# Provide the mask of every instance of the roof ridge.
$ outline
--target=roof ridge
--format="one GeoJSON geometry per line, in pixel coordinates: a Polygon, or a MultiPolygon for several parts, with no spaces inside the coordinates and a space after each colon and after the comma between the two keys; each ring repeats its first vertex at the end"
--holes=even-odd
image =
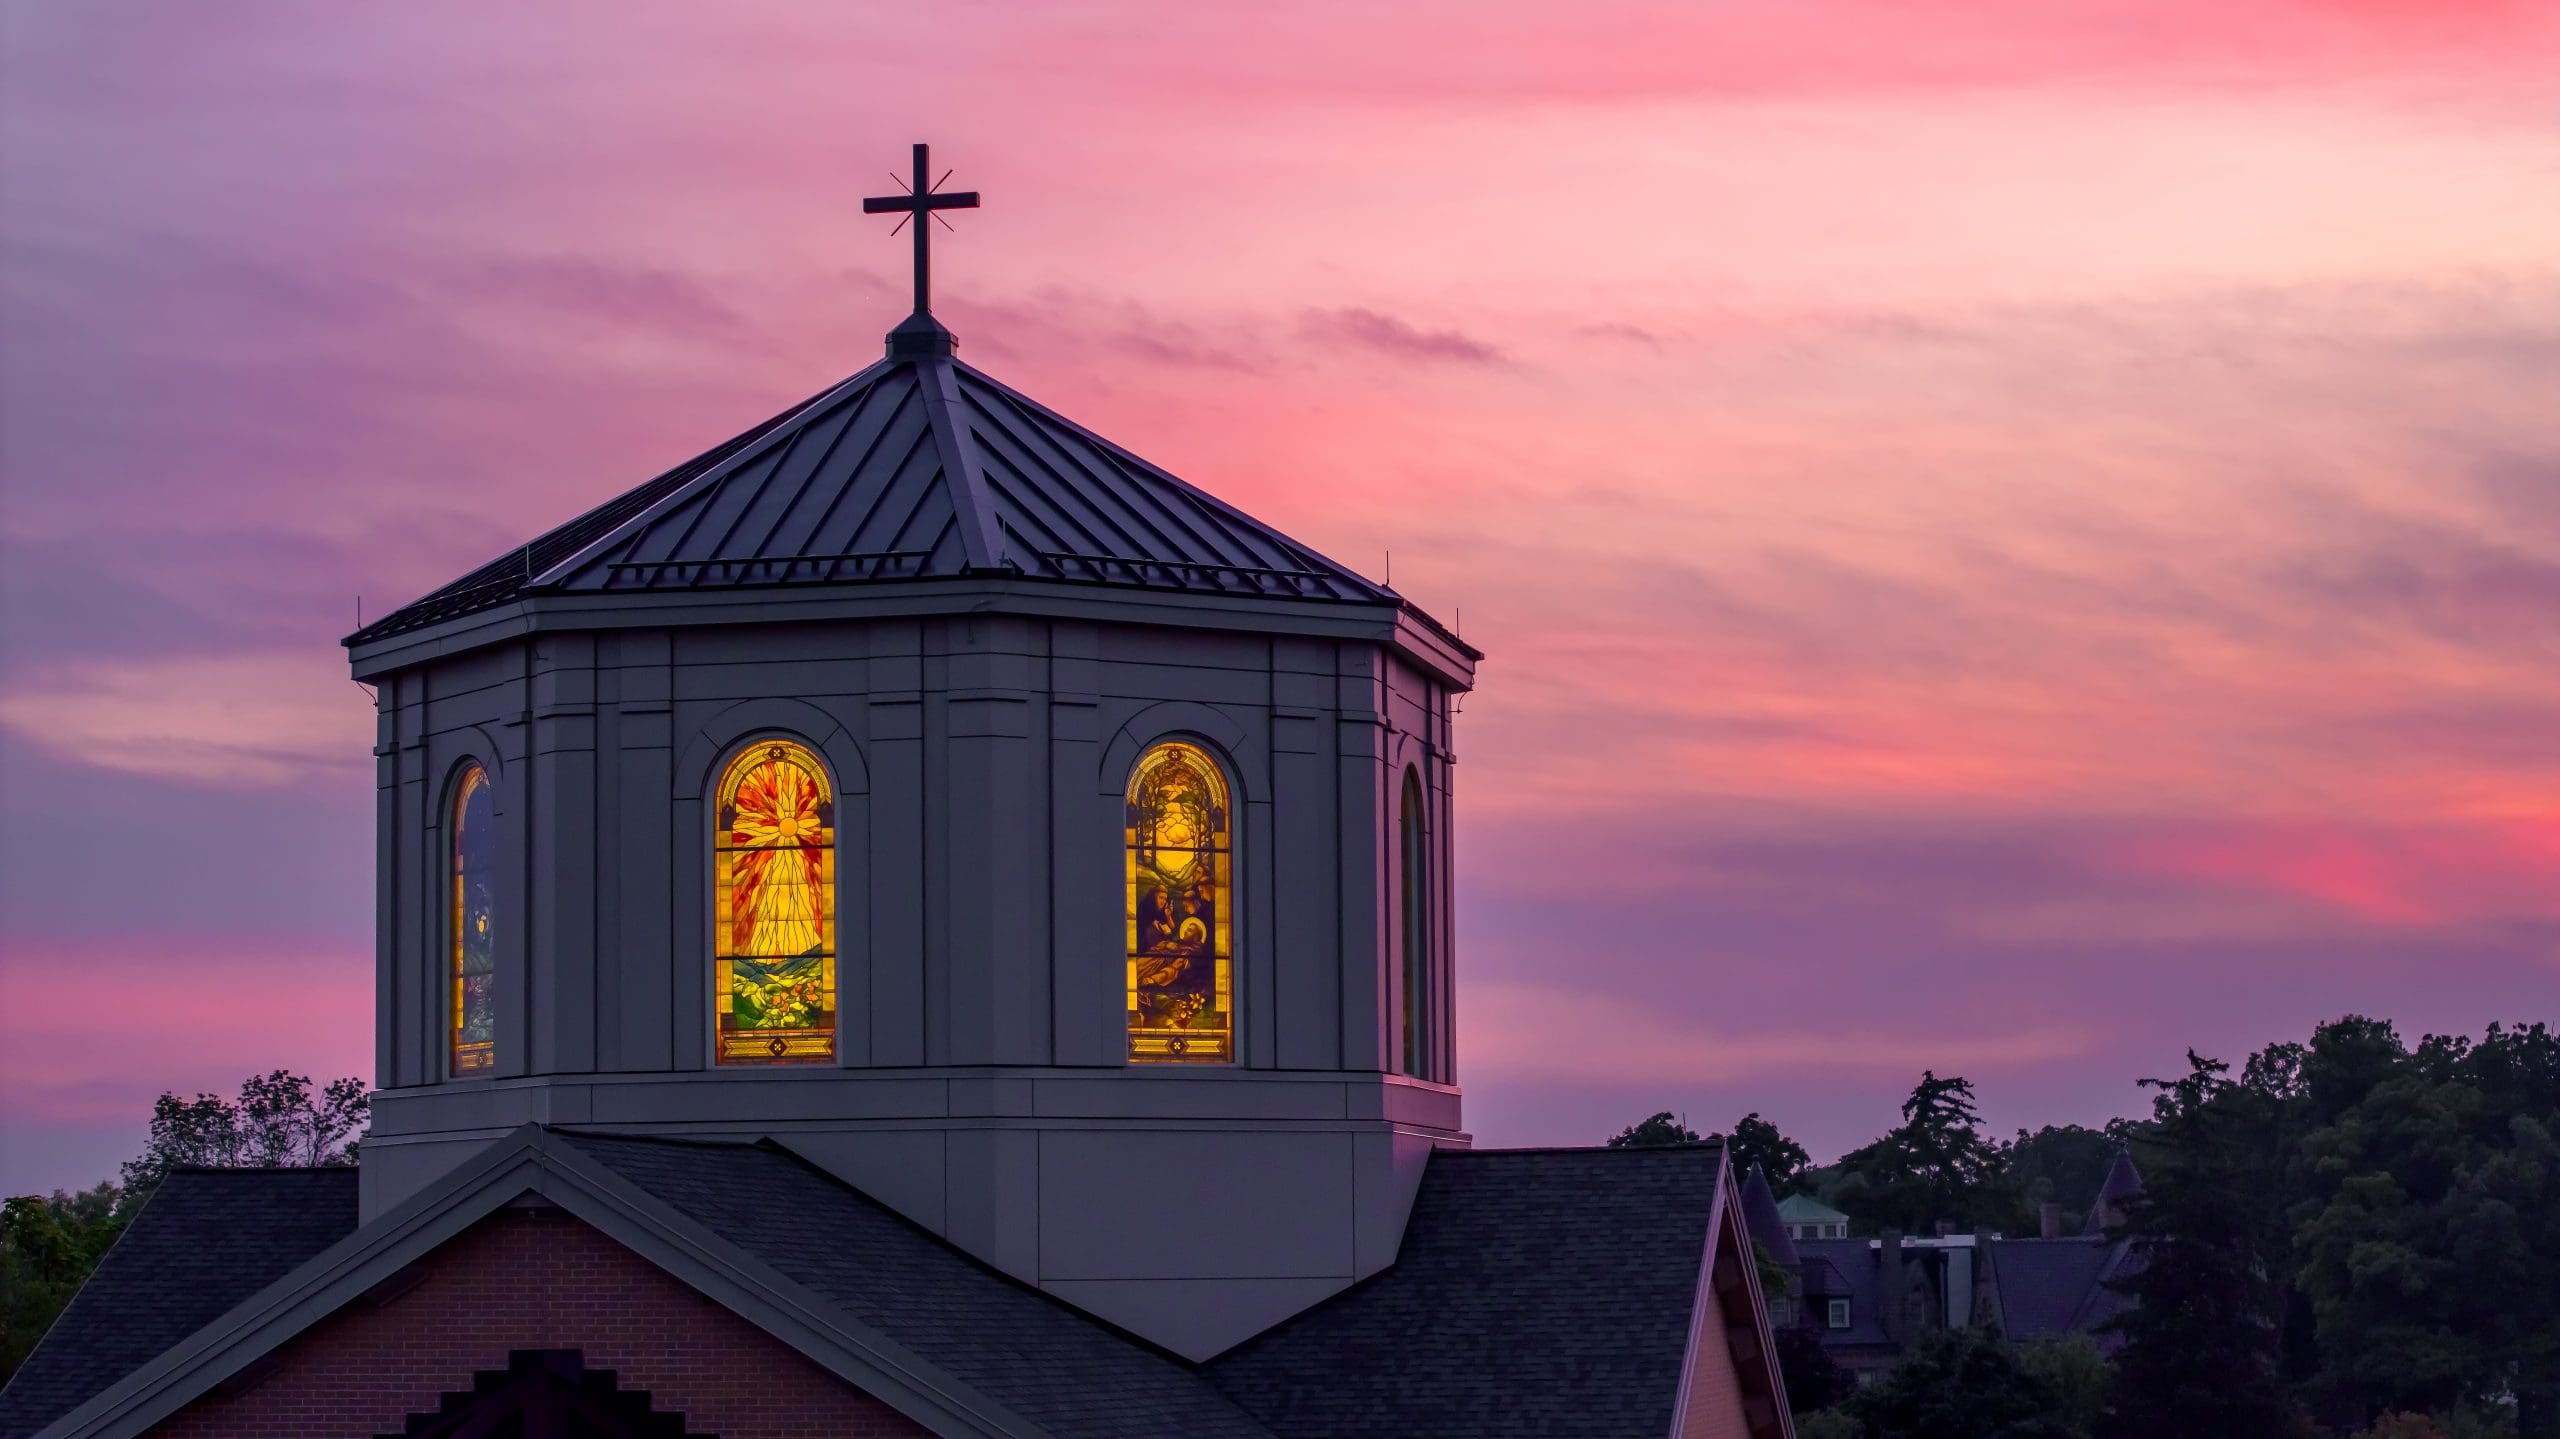
{"type": "Polygon", "coordinates": [[[1000,520],[970,429],[961,413],[957,384],[952,368],[957,362],[945,355],[904,361],[913,365],[932,431],[943,460],[942,471],[951,494],[968,565],[975,570],[1021,569],[1010,561],[1004,542],[1005,527],[1000,520]]]}
{"type": "Polygon", "coordinates": [[[1433,1155],[1468,1156],[1501,1156],[1543,1154],[1574,1154],[1637,1155],[1667,1152],[1693,1152],[1726,1148],[1722,1139],[1710,1138],[1692,1142],[1631,1146],[1590,1145],[1582,1146],[1563,1145],[1496,1147],[1435,1147],[1433,1155]]]}
{"type": "Polygon", "coordinates": [[[947,362],[961,373],[987,384],[1043,418],[1074,433],[1100,448],[1108,456],[1136,463],[1152,478],[1168,482],[1192,499],[1201,502],[1228,519],[1273,536],[1297,554],[1383,596],[1402,598],[1397,592],[1289,536],[1203,488],[1192,483],[993,376],[954,357],[947,362]]]}
{"type": "Polygon", "coordinates": [[[879,382],[893,366],[885,359],[869,365],[784,412],[780,420],[656,500],[623,519],[587,545],[551,563],[541,574],[528,577],[524,590],[540,589],[556,576],[574,572],[622,538],[682,502],[727,478],[748,460],[765,454],[780,439],[800,433],[813,417],[850,395],[879,382]]]}

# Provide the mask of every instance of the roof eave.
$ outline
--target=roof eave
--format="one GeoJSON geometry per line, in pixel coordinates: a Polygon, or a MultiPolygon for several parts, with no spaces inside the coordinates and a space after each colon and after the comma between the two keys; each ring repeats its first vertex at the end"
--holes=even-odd
{"type": "Polygon", "coordinates": [[[1409,605],[1351,600],[1298,599],[1057,581],[1005,574],[856,584],[712,588],[677,591],[552,591],[522,596],[506,604],[350,648],[352,676],[368,684],[412,667],[540,633],[895,618],[993,612],[1126,624],[1147,624],[1367,641],[1387,645],[1456,689],[1471,689],[1478,653],[1445,633],[1409,605]]]}
{"type": "Polygon", "coordinates": [[[842,1378],[938,1434],[984,1436],[988,1439],[1042,1439],[1046,1432],[839,1312],[800,1286],[534,1124],[525,1124],[426,1190],[360,1229],[41,1431],[34,1439],[123,1439],[145,1433],[194,1400],[524,1194],[540,1195],[842,1378]]]}

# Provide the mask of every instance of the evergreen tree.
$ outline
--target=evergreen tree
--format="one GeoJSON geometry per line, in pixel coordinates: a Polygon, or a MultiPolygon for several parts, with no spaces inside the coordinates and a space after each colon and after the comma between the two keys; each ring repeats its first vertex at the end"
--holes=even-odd
{"type": "Polygon", "coordinates": [[[2124,1439],[2151,1439],[2164,1435],[2213,1435],[2220,1439],[2279,1439],[2294,1432],[2294,1420],[2278,1383],[2271,1258],[2279,1252],[2282,1233],[2264,1180],[2269,1155],[2250,1146],[2259,1096],[2226,1078],[2230,1066],[2189,1053],[2190,1072],[2180,1079],[2141,1081],[2156,1090],[2157,1153],[2142,1192],[2131,1201],[2121,1232],[2136,1244],[2135,1263],[2114,1284],[2133,1304],[2110,1325],[2125,1341],[2116,1356],[2117,1384],[2106,1433],[2124,1439]]]}
{"type": "Polygon", "coordinates": [[[1833,1202],[1869,1232],[1889,1228],[1924,1234],[1940,1219],[1962,1224],[1996,1216],[2005,1208],[1994,1187],[2000,1171],[2000,1150],[1983,1134],[1971,1083],[1958,1075],[1942,1079],[1928,1070],[1902,1106],[1903,1122],[1880,1139],[1842,1158],[1843,1178],[1833,1202]]]}

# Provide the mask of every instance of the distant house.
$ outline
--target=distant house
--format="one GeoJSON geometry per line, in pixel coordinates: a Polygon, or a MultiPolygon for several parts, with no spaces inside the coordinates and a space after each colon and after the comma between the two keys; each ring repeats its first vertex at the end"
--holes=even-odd
{"type": "Polygon", "coordinates": [[[1756,1242],[1795,1277],[1784,1295],[1770,1295],[1772,1324],[1792,1323],[1815,1331],[1832,1358],[1864,1379],[1894,1363],[1913,1340],[1931,1330],[1986,1326],[2019,1343],[2086,1334],[2107,1350],[2117,1342],[2103,1327],[2130,1302],[2108,1285],[2136,1260],[2130,1242],[2107,1233],[2142,1182],[2129,1156],[2119,1151],[2096,1197],[2082,1234],[2063,1236],[2057,1206],[2044,1206],[2042,1232],[2032,1239],[1983,1234],[1848,1236],[1846,1217],[1801,1195],[1778,1202],[1757,1168],[1746,1177],[1743,1191],[1744,1219],[1756,1242]]]}
{"type": "Polygon", "coordinates": [[[1790,1196],[1776,1203],[1776,1213],[1791,1238],[1796,1240],[1845,1238],[1848,1233],[1849,1216],[1809,1196],[1800,1194],[1790,1196]]]}

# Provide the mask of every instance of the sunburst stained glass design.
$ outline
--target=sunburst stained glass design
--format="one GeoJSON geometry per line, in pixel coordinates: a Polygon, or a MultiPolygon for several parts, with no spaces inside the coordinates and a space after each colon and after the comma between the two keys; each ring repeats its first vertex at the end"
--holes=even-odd
{"type": "Polygon", "coordinates": [[[1139,761],[1127,791],[1126,812],[1129,1058],[1134,1062],[1231,1062],[1233,1053],[1230,806],[1225,776],[1206,752],[1190,744],[1169,741],[1152,749],[1139,761]]]}
{"type": "Polygon", "coordinates": [[[826,771],[812,751],[788,740],[758,740],[731,762],[718,787],[715,842],[715,984],[718,1062],[725,1065],[823,1063],[835,1058],[836,974],[834,803],[826,771]]]}
{"type": "Polygon", "coordinates": [[[451,814],[451,1033],[450,1072],[457,1077],[485,1071],[494,1066],[494,959],[497,935],[493,896],[495,835],[493,792],[484,769],[475,762],[465,767],[456,786],[451,814]]]}

